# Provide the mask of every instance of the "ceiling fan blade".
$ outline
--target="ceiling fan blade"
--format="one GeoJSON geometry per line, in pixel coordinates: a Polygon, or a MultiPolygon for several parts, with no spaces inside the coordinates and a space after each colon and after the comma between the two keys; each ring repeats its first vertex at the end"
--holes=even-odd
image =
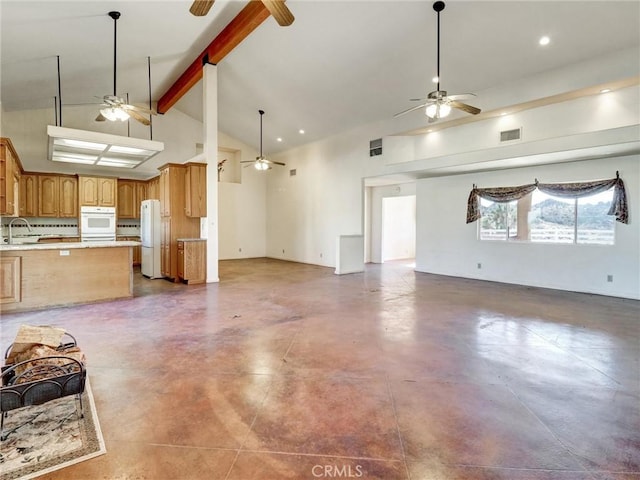
{"type": "Polygon", "coordinates": [[[285,0],[261,0],[270,13],[275,19],[280,26],[288,26],[293,23],[295,18],[291,12],[285,4],[284,5],[285,0]]]}
{"type": "Polygon", "coordinates": [[[129,110],[126,110],[129,115],[136,120],[146,126],[150,126],[150,121],[139,113],[137,111],[128,109],[129,110]]]}
{"type": "Polygon", "coordinates": [[[426,103],[419,105],[410,108],[401,112],[397,113],[393,116],[394,118],[405,114],[424,107],[426,106],[426,103]]]}
{"type": "Polygon", "coordinates": [[[195,16],[206,16],[213,5],[215,0],[194,0],[194,1],[190,8],[190,12],[195,16]]]}
{"type": "Polygon", "coordinates": [[[241,161],[238,163],[255,163],[255,160],[249,160],[247,161],[241,161]]]}
{"type": "Polygon", "coordinates": [[[286,166],[286,164],[284,163],[275,161],[267,160],[268,163],[282,166],[286,166]]]}
{"type": "Polygon", "coordinates": [[[472,93],[466,93],[462,94],[449,95],[446,97],[450,100],[459,100],[468,99],[474,97],[476,97],[476,95],[472,93]]]}
{"type": "Polygon", "coordinates": [[[478,108],[464,103],[460,102],[454,100],[449,102],[449,105],[454,108],[464,111],[473,115],[478,115],[481,111],[482,110],[478,108]]]}
{"type": "Polygon", "coordinates": [[[136,112],[148,115],[157,115],[157,112],[148,108],[144,107],[140,107],[135,105],[127,104],[122,104],[121,108],[129,112],[130,111],[136,111],[136,112]]]}
{"type": "Polygon", "coordinates": [[[95,121],[97,121],[101,122],[106,121],[106,117],[103,116],[102,113],[98,113],[100,114],[96,117],[95,121]]]}

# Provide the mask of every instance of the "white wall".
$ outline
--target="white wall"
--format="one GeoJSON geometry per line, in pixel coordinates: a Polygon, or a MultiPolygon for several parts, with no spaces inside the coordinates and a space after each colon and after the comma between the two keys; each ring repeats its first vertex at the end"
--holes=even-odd
{"type": "Polygon", "coordinates": [[[637,223],[640,218],[640,156],[635,156],[588,161],[427,179],[417,180],[417,213],[418,217],[416,267],[417,271],[527,285],[640,299],[640,230],[637,223]],[[506,186],[530,183],[536,178],[543,182],[584,181],[614,177],[617,169],[625,183],[630,211],[630,223],[626,225],[616,222],[615,246],[579,245],[553,245],[522,242],[491,242],[477,240],[477,222],[465,224],[467,198],[474,183],[481,187],[506,186]],[[614,282],[607,283],[607,275],[613,275],[614,282]],[[479,262],[483,268],[476,268],[479,262]]]}
{"type": "MultiPolygon", "coordinates": [[[[219,230],[219,256],[220,260],[229,259],[262,257],[266,256],[266,179],[270,171],[262,172],[257,170],[250,164],[243,164],[250,166],[246,168],[240,168],[240,175],[241,183],[223,182],[218,182],[218,200],[219,210],[218,214],[219,230]]],[[[218,138],[219,147],[236,150],[235,160],[239,161],[254,160],[259,152],[219,131],[218,138]]]]}

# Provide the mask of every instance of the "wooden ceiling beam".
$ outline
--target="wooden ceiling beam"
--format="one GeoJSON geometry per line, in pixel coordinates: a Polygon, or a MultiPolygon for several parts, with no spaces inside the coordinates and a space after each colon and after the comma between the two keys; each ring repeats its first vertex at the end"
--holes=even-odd
{"type": "Polygon", "coordinates": [[[164,114],[202,78],[203,63],[217,64],[261,24],[271,14],[261,1],[251,0],[235,18],[226,26],[194,61],[158,101],[157,108],[158,113],[164,114]]]}

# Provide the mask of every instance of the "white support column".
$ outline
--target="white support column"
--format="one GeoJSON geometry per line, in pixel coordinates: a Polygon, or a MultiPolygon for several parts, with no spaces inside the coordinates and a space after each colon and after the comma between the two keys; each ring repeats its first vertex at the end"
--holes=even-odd
{"type": "Polygon", "coordinates": [[[219,282],[218,262],[219,258],[218,249],[218,182],[217,177],[218,135],[218,110],[217,87],[217,69],[216,65],[204,64],[203,69],[203,130],[204,150],[207,167],[207,215],[205,233],[207,240],[207,283],[219,282]]]}

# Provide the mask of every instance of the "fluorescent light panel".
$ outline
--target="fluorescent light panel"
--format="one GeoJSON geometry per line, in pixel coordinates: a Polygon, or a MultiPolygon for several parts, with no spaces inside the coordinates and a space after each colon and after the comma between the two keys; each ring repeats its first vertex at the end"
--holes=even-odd
{"type": "Polygon", "coordinates": [[[53,161],[79,164],[125,168],[134,168],[164,150],[164,144],[160,142],[88,131],[78,130],[54,126],[48,126],[47,131],[49,138],[49,149],[48,153],[49,159],[53,161]]]}

